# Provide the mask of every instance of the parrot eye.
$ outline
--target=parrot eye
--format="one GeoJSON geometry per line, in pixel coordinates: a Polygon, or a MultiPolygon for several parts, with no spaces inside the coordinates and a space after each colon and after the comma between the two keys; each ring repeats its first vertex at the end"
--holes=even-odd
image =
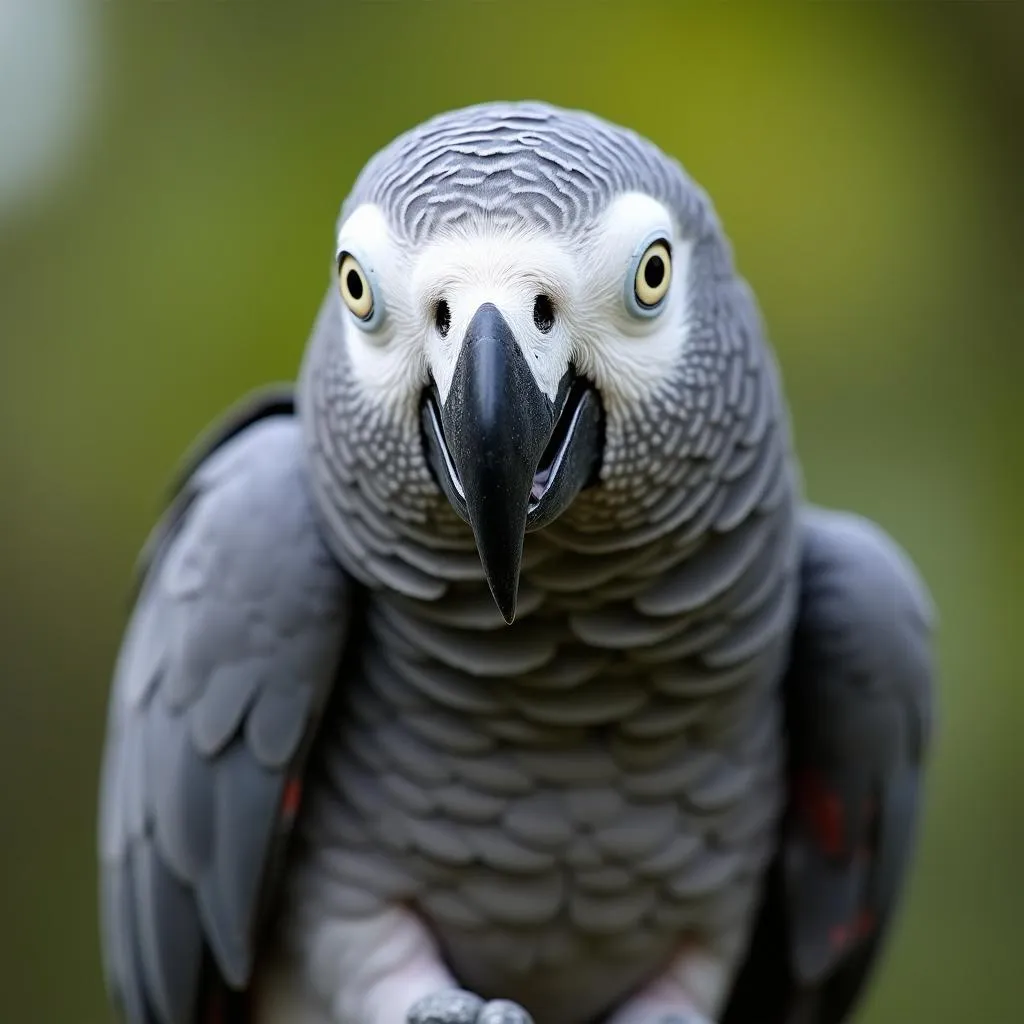
{"type": "Polygon", "coordinates": [[[650,312],[662,302],[668,291],[671,279],[671,256],[668,244],[665,240],[659,239],[646,247],[636,267],[633,284],[634,297],[643,312],[650,312]]]}
{"type": "Polygon", "coordinates": [[[372,319],[374,312],[374,300],[369,281],[358,261],[349,253],[343,253],[339,265],[339,286],[342,297],[347,307],[357,319],[366,323],[372,319]]]}

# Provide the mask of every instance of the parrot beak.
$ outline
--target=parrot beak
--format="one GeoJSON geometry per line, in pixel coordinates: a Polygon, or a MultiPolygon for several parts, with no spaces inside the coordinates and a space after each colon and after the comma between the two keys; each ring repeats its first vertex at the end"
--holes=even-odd
{"type": "Polygon", "coordinates": [[[541,390],[507,321],[491,302],[479,307],[467,328],[446,401],[440,406],[433,386],[425,394],[422,417],[428,457],[438,481],[458,514],[471,525],[490,590],[507,624],[514,621],[525,533],[555,520],[595,475],[600,459],[602,415],[596,390],[570,370],[565,376],[553,402],[541,390]]]}

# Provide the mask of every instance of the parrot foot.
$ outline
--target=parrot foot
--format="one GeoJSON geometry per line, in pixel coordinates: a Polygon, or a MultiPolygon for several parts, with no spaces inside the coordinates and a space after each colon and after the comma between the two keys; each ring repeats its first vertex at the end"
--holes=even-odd
{"type": "Polygon", "coordinates": [[[406,1024],[533,1024],[532,1016],[515,1002],[501,999],[486,1001],[473,993],[458,988],[429,994],[417,1000],[407,1014],[406,1024]]]}

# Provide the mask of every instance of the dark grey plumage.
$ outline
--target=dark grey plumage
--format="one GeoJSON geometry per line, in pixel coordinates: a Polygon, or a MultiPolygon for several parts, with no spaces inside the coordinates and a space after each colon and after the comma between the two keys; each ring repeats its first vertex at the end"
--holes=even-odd
{"type": "Polygon", "coordinates": [[[108,981],[129,1022],[192,1022],[199,1010],[205,946],[229,985],[243,986],[252,975],[264,873],[289,824],[286,803],[288,778],[299,776],[345,641],[349,587],[325,548],[313,523],[301,466],[299,432],[291,416],[251,421],[247,410],[223,432],[228,442],[213,438],[149,545],[141,590],[115,673],[101,786],[102,911],[108,981]]]}

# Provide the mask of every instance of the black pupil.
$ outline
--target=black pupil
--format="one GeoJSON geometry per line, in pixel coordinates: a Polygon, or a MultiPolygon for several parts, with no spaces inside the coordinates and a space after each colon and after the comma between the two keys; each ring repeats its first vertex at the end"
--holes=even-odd
{"type": "Polygon", "coordinates": [[[444,299],[438,302],[435,313],[435,321],[437,329],[442,337],[447,335],[450,327],[450,310],[448,304],[444,299]]]}
{"type": "Polygon", "coordinates": [[[364,289],[361,278],[356,270],[350,269],[346,276],[346,285],[350,294],[354,300],[358,301],[362,298],[364,289]]]}
{"type": "Polygon", "coordinates": [[[550,331],[554,324],[554,311],[550,298],[546,295],[541,294],[536,297],[534,306],[533,317],[535,325],[542,333],[546,333],[550,331]]]}
{"type": "Polygon", "coordinates": [[[663,282],[665,275],[665,265],[662,257],[656,255],[652,255],[646,264],[644,271],[644,280],[647,286],[652,289],[656,288],[663,282]]]}

